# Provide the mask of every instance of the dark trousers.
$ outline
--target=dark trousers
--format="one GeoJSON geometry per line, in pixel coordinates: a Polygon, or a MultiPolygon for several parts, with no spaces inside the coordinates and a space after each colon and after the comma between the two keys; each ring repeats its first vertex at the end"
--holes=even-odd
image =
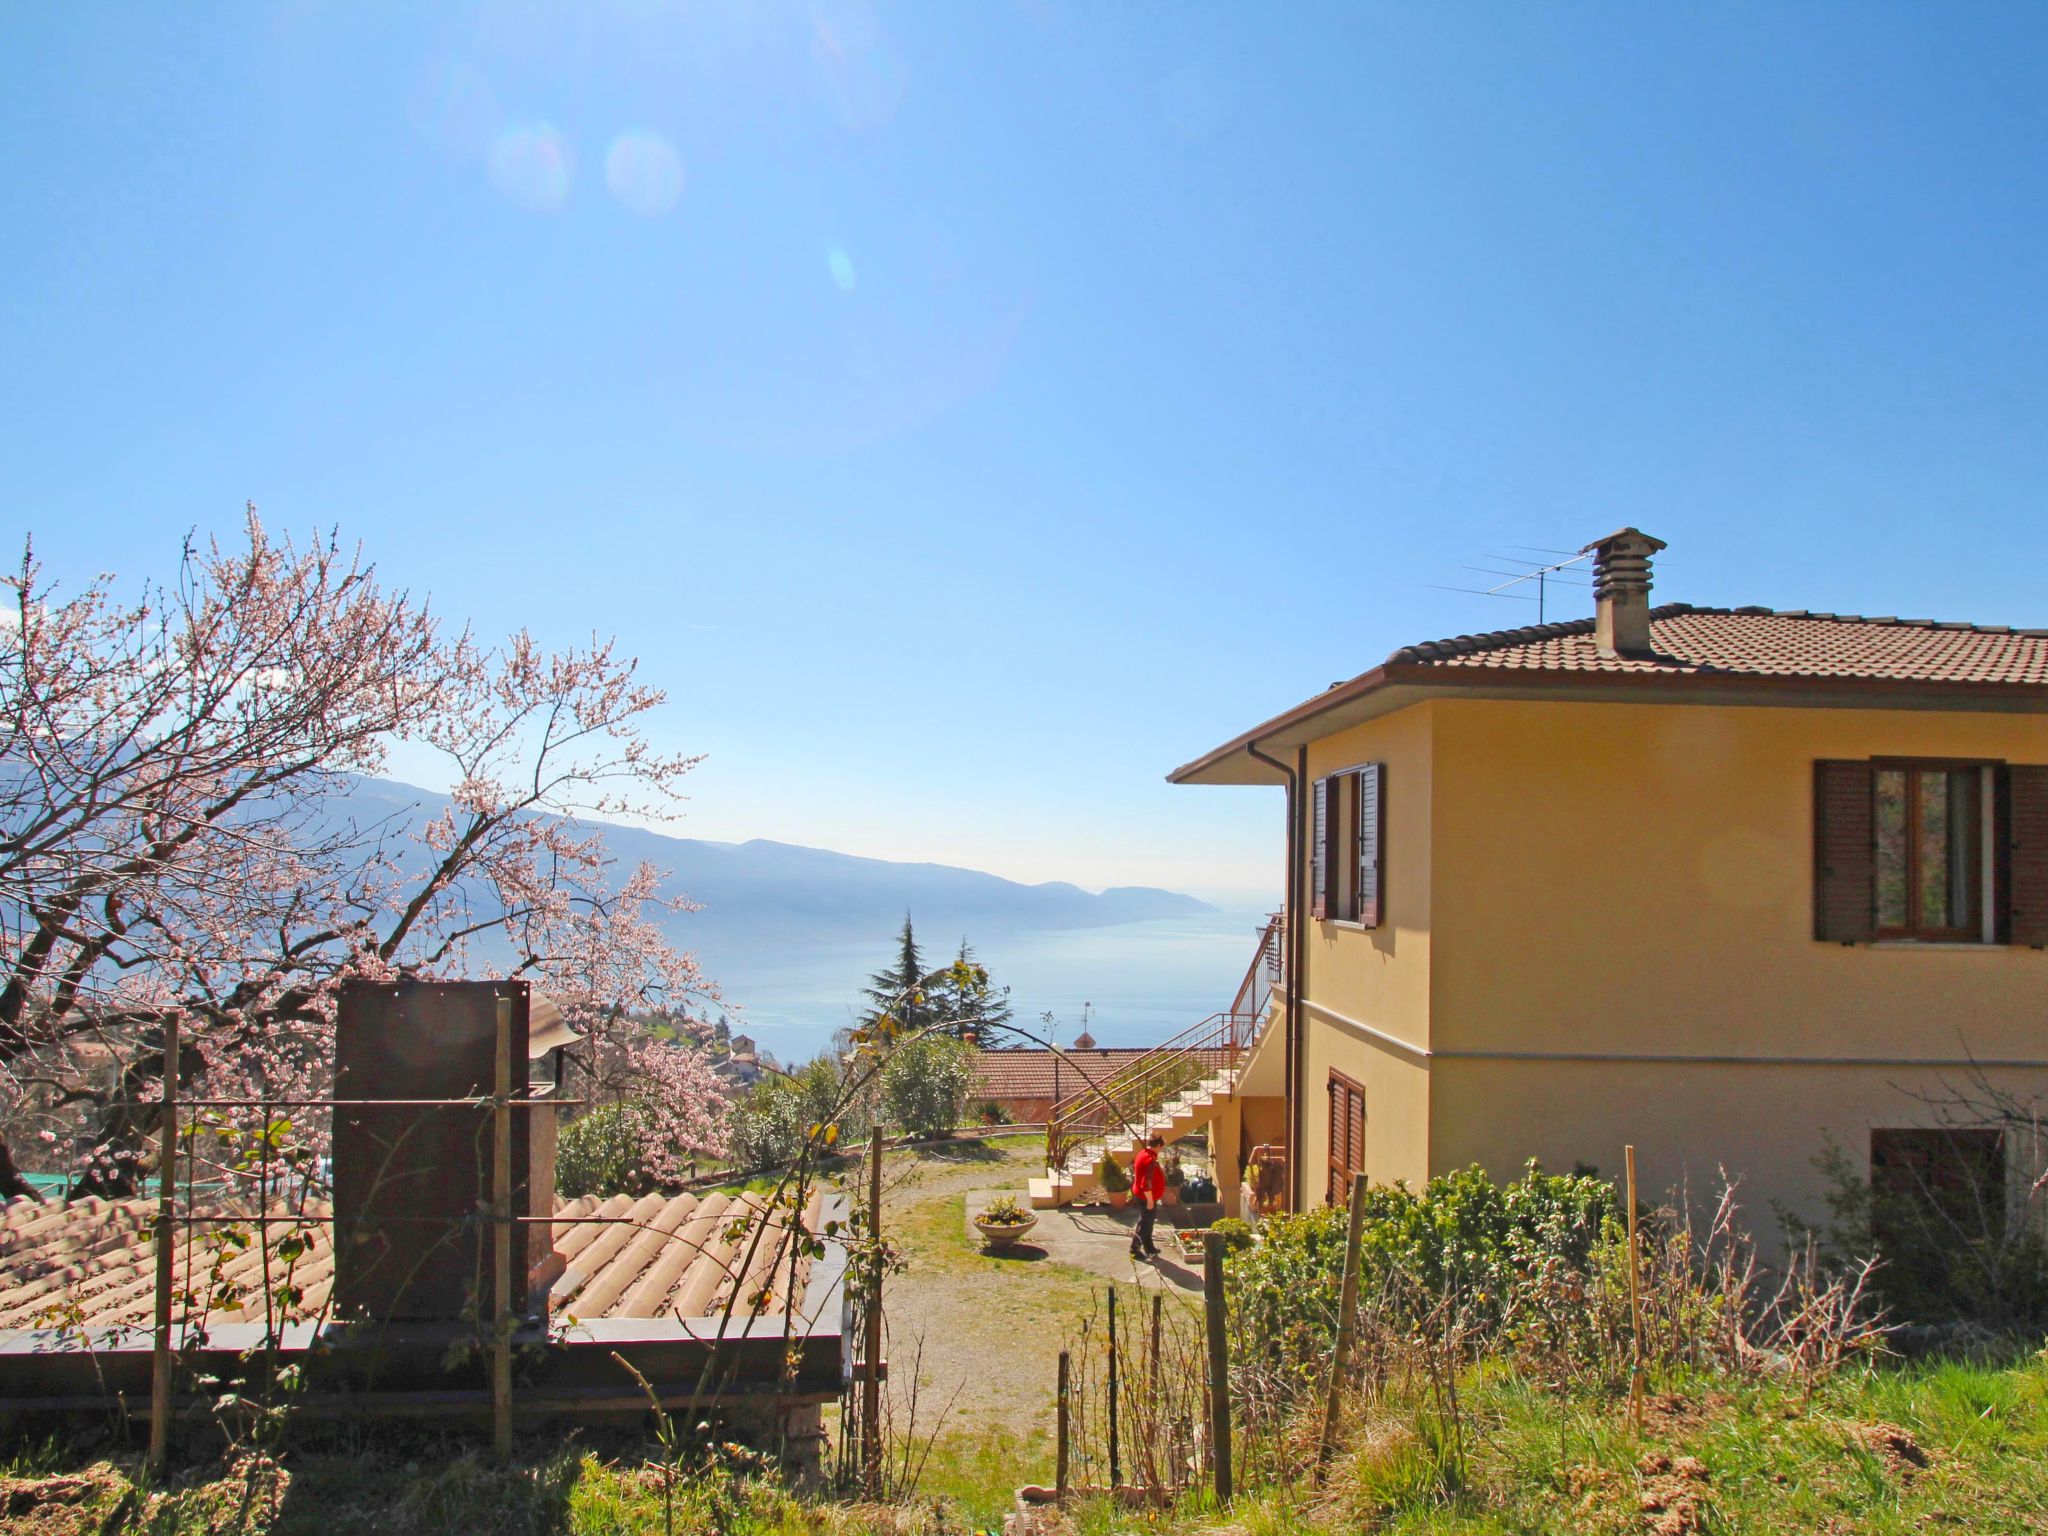
{"type": "Polygon", "coordinates": [[[1140,1214],[1132,1241],[1132,1252],[1157,1253],[1153,1232],[1156,1215],[1156,1202],[1140,1199],[1140,1214]]]}

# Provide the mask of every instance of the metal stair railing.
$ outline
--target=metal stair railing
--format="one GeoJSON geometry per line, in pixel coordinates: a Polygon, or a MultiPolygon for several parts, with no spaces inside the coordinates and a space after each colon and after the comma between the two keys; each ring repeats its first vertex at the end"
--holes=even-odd
{"type": "Polygon", "coordinates": [[[1269,918],[1251,962],[1229,1008],[1174,1036],[1103,1079],[1057,1102],[1047,1116],[1047,1167],[1054,1174],[1066,1171],[1074,1152],[1095,1142],[1107,1145],[1121,1135],[1136,1141],[1144,1125],[1168,1103],[1187,1090],[1212,1081],[1233,1084],[1244,1053],[1255,1043],[1275,989],[1282,983],[1284,960],[1284,922],[1278,915],[1269,918]]]}

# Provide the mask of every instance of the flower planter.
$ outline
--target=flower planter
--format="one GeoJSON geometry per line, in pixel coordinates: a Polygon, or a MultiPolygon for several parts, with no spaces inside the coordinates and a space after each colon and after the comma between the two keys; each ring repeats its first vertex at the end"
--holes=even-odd
{"type": "Polygon", "coordinates": [[[1038,1219],[1034,1214],[1016,1222],[992,1222],[978,1216],[974,1220],[974,1225],[980,1233],[986,1246],[992,1249],[1001,1250],[1010,1248],[1033,1229],[1038,1219]]]}
{"type": "Polygon", "coordinates": [[[1186,1229],[1177,1231],[1174,1235],[1185,1262],[1197,1268],[1205,1265],[1207,1229],[1186,1229]]]}

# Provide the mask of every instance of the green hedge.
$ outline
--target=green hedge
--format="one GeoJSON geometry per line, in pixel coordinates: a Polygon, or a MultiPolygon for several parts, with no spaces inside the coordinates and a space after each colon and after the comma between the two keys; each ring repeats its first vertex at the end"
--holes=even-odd
{"type": "MultiPolygon", "coordinates": [[[[1512,1325],[1517,1300],[1540,1274],[1586,1271],[1606,1229],[1624,1214],[1612,1184],[1589,1175],[1545,1176],[1532,1161],[1524,1178],[1502,1187],[1476,1167],[1435,1178],[1418,1194],[1399,1184],[1369,1190],[1361,1251],[1361,1296],[1369,1304],[1417,1313],[1455,1295],[1462,1327],[1484,1334],[1512,1325]]],[[[1348,1217],[1344,1208],[1330,1207],[1266,1221],[1258,1246],[1230,1256],[1227,1290],[1240,1327],[1278,1362],[1312,1373],[1323,1368],[1334,1340],[1348,1217]]]]}

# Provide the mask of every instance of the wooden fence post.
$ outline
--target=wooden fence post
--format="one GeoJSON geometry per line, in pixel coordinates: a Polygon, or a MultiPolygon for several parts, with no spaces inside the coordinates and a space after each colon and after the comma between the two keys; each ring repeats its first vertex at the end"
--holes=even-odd
{"type": "Polygon", "coordinates": [[[1354,1174],[1350,1196],[1349,1217],[1340,1295],[1338,1325],[1319,1451],[1317,1479],[1320,1483],[1323,1468],[1334,1449],[1340,1418],[1341,1397],[1355,1340],[1363,1226],[1368,1193],[1367,1175],[1362,1172],[1354,1174]]]}
{"type": "Polygon", "coordinates": [[[1057,1503],[1063,1507],[1067,1493],[1070,1470],[1070,1383],[1071,1361],[1070,1352],[1064,1349],[1059,1352],[1056,1416],[1057,1439],[1055,1491],[1057,1503]]]}
{"type": "Polygon", "coordinates": [[[175,1276],[174,1259],[177,1127],[177,1089],[179,1069],[179,1030],[175,1015],[167,1016],[163,1028],[163,1073],[158,1210],[154,1224],[155,1260],[154,1333],[153,1337],[151,1416],[148,1466],[159,1473],[167,1461],[170,1428],[172,1369],[171,1330],[175,1276]]]}
{"type": "Polygon", "coordinates": [[[1108,1289],[1107,1309],[1108,1325],[1108,1375],[1107,1386],[1110,1482],[1112,1492],[1121,1485],[1119,1383],[1116,1291],[1113,1283],[1108,1289]]]}
{"type": "Polygon", "coordinates": [[[1150,1298],[1151,1308],[1148,1367],[1148,1406],[1143,1419],[1145,1431],[1145,1458],[1148,1476],[1161,1485],[1158,1438],[1158,1431],[1163,1419],[1161,1396],[1161,1366],[1163,1291],[1154,1290],[1150,1298]]]}
{"type": "Polygon", "coordinates": [[[1628,1246],[1630,1262],[1630,1293],[1633,1347],[1630,1393],[1630,1409],[1633,1428],[1640,1434],[1643,1418],[1643,1333],[1640,1292],[1640,1262],[1638,1236],[1635,1148],[1632,1144],[1625,1146],[1625,1160],[1628,1246]]]}
{"type": "Polygon", "coordinates": [[[1205,1236],[1204,1300],[1207,1341],[1212,1454],[1215,1493],[1220,1502],[1232,1498],[1232,1470],[1228,1343],[1226,1331],[1224,1272],[1225,1245],[1222,1236],[1212,1231],[1205,1236]]]}
{"type": "Polygon", "coordinates": [[[883,1152],[883,1137],[879,1123],[871,1134],[867,1221],[870,1250],[867,1307],[864,1319],[864,1372],[862,1402],[863,1479],[868,1498],[879,1501],[883,1491],[883,1448],[880,1418],[881,1404],[881,1358],[883,1346],[882,1296],[884,1257],[881,1242],[881,1211],[883,1152]]]}
{"type": "Polygon", "coordinates": [[[494,1264],[493,1344],[492,1356],[493,1446],[495,1460],[502,1467],[512,1455],[512,1383],[511,1340],[513,1328],[512,1195],[512,1134],[510,1101],[512,1086],[512,999],[501,995],[496,1001],[496,1058],[492,1108],[493,1154],[491,1200],[494,1264]]]}

